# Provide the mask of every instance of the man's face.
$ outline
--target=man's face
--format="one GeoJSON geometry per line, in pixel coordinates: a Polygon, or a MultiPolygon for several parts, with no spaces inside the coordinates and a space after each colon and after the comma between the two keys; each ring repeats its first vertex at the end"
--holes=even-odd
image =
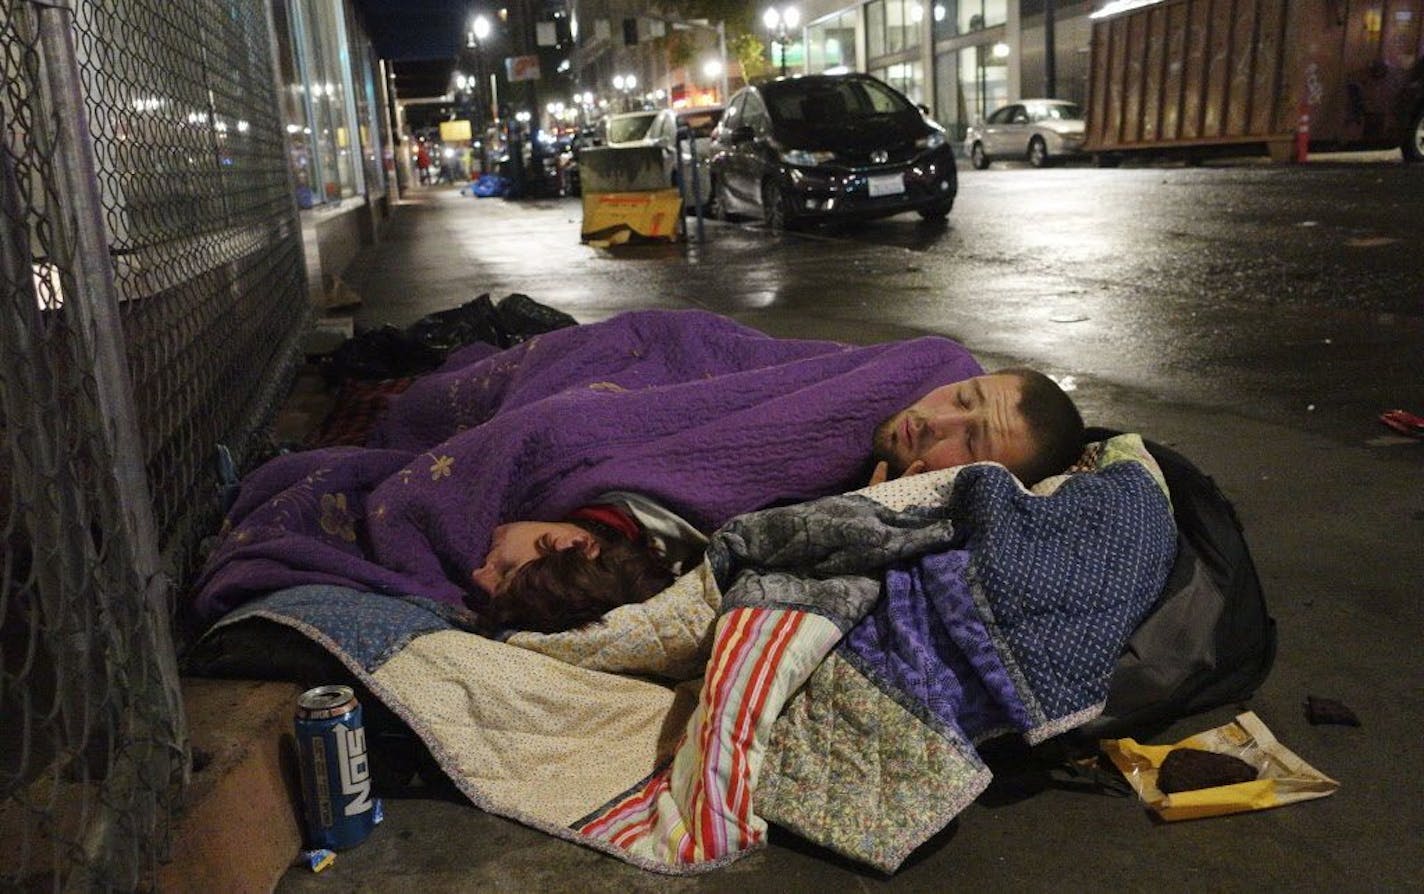
{"type": "Polygon", "coordinates": [[[892,477],[900,475],[914,462],[921,461],[928,472],[980,461],[996,461],[1018,474],[1033,454],[1035,447],[1026,421],[1018,411],[1022,388],[1020,380],[1015,375],[997,374],[976,377],[935,389],[914,404],[894,414],[877,428],[873,442],[874,460],[887,462],[892,477]]]}
{"type": "Polygon", "coordinates": [[[585,529],[573,524],[561,522],[515,522],[497,526],[493,532],[490,547],[484,564],[472,573],[473,582],[492,597],[497,596],[506,582],[526,564],[539,556],[538,541],[547,535],[554,549],[560,550],[579,545],[589,556],[597,553],[596,541],[585,529]]]}

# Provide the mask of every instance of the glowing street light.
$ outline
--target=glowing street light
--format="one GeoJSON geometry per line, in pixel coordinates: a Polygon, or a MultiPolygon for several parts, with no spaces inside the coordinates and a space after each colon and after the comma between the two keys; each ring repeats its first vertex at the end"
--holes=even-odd
{"type": "Polygon", "coordinates": [[[785,77],[787,73],[786,48],[793,41],[791,33],[799,24],[799,11],[794,7],[788,6],[781,9],[773,7],[767,9],[763,15],[763,23],[772,34],[773,44],[777,47],[780,61],[780,76],[785,77]]]}
{"type": "Polygon", "coordinates": [[[489,35],[491,31],[491,25],[488,19],[483,14],[475,17],[471,25],[467,46],[474,47],[485,40],[489,35]]]}
{"type": "MultiPolygon", "coordinates": [[[[485,15],[478,15],[471,21],[467,37],[467,48],[475,49],[478,74],[467,79],[466,86],[474,92],[484,77],[485,68],[484,51],[484,41],[491,35],[492,25],[485,15]]],[[[492,72],[489,76],[490,84],[490,120],[497,122],[499,118],[496,76],[492,72]]]]}
{"type": "Polygon", "coordinates": [[[613,87],[622,94],[622,101],[623,111],[629,111],[631,107],[631,100],[630,96],[637,86],[637,78],[632,74],[624,75],[620,74],[614,76],[612,80],[613,87]]]}

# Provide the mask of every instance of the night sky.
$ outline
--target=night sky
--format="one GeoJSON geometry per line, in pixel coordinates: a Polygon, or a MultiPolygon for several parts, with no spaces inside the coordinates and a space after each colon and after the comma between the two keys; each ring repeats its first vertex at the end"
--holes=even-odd
{"type": "Polygon", "coordinates": [[[469,21],[476,9],[468,0],[355,0],[364,20],[378,56],[386,60],[395,77],[397,95],[404,98],[442,95],[449,88],[457,54],[464,43],[469,21]]]}
{"type": "MultiPolygon", "coordinates": [[[[407,123],[414,129],[426,128],[455,113],[450,103],[423,103],[418,100],[440,97],[452,91],[457,65],[462,73],[502,71],[505,58],[512,54],[511,36],[499,20],[498,9],[524,3],[526,16],[542,19],[562,9],[563,4],[549,0],[354,0],[379,58],[386,61],[397,99],[418,101],[406,106],[407,123]],[[489,18],[495,28],[480,50],[467,48],[467,35],[477,14],[489,18]]],[[[501,74],[501,92],[508,89],[501,74]]],[[[556,63],[545,58],[551,72],[556,63]]],[[[549,49],[549,54],[568,55],[549,49]]],[[[489,101],[476,95],[476,101],[489,101]]]]}
{"type": "Polygon", "coordinates": [[[363,14],[378,55],[386,59],[404,61],[443,59],[452,60],[463,42],[468,19],[472,17],[475,7],[469,0],[356,0],[356,4],[363,14]]]}

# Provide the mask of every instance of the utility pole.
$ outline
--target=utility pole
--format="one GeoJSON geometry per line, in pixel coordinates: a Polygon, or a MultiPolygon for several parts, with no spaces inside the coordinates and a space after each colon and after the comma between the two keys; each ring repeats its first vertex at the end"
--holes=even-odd
{"type": "Polygon", "coordinates": [[[1056,47],[1055,24],[1055,0],[1045,0],[1044,15],[1045,55],[1045,96],[1049,98],[1057,98],[1056,79],[1056,47]]]}
{"type": "MultiPolygon", "coordinates": [[[[524,168],[523,147],[526,139],[530,148],[531,164],[540,165],[538,135],[539,125],[537,80],[526,80],[517,92],[523,96],[526,107],[522,110],[512,108],[508,123],[511,170],[516,195],[523,195],[528,187],[531,173],[524,168]],[[521,111],[526,113],[527,123],[522,129],[519,119],[521,111]]],[[[515,56],[537,55],[536,24],[533,0],[517,0],[510,8],[509,30],[515,56]]]]}

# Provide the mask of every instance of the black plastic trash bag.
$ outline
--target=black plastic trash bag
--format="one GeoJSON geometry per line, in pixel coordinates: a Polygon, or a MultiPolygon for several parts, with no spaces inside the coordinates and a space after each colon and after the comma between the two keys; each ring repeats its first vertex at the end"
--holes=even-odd
{"type": "Polygon", "coordinates": [[[454,349],[477,341],[506,347],[496,309],[488,293],[484,293],[475,299],[457,307],[427,315],[413,324],[408,331],[415,340],[426,347],[438,352],[442,357],[454,349]]]}
{"type": "Polygon", "coordinates": [[[330,386],[348,379],[379,380],[409,376],[434,369],[443,360],[445,352],[430,347],[408,333],[388,324],[363,332],[347,340],[333,352],[321,359],[320,365],[324,378],[330,386]]]}
{"type": "Polygon", "coordinates": [[[568,314],[542,304],[523,294],[512,293],[500,301],[497,308],[499,324],[507,343],[501,345],[507,348],[539,334],[576,325],[577,321],[568,314]]]}
{"type": "Polygon", "coordinates": [[[477,342],[508,348],[538,334],[578,324],[572,316],[542,304],[523,294],[512,293],[496,304],[486,292],[460,306],[427,315],[403,331],[387,325],[360,333],[344,343],[321,362],[328,383],[335,384],[347,379],[378,380],[416,375],[436,369],[454,349],[477,342]]]}

